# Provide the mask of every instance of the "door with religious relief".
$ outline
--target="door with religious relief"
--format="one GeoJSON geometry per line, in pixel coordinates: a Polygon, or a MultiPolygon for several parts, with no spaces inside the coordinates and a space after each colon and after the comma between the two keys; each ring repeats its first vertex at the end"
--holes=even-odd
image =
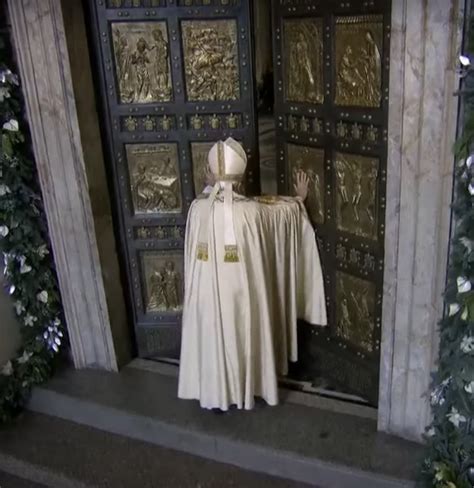
{"type": "Polygon", "coordinates": [[[190,203],[203,190],[208,151],[215,141],[231,136],[243,143],[249,157],[246,182],[248,190],[258,192],[259,178],[256,150],[256,132],[252,67],[252,40],[248,2],[243,0],[89,0],[88,5],[92,22],[92,42],[97,60],[97,82],[100,86],[103,120],[111,169],[124,264],[139,356],[179,358],[180,328],[183,297],[183,251],[186,216],[190,203]]]}
{"type": "Polygon", "coordinates": [[[323,329],[304,324],[300,326],[300,365],[291,373],[298,380],[326,379],[333,388],[359,396],[373,404],[377,403],[383,283],[384,233],[387,143],[388,83],[390,20],[390,2],[385,0],[335,2],[331,0],[281,0],[273,2],[274,63],[275,71],[275,112],[277,131],[278,184],[280,193],[291,192],[297,170],[303,170],[310,178],[310,191],[307,203],[310,217],[315,227],[324,272],[328,311],[329,327],[323,329]]]}

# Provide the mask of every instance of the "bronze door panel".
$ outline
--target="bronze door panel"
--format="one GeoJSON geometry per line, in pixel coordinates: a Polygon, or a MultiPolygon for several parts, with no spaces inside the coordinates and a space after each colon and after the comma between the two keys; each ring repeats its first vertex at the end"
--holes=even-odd
{"type": "Polygon", "coordinates": [[[145,283],[144,290],[144,306],[147,312],[174,312],[182,310],[184,283],[184,272],[182,254],[172,253],[141,252],[142,275],[145,283]]]}
{"type": "Polygon", "coordinates": [[[293,102],[323,103],[324,99],[323,72],[323,23],[321,18],[311,18],[307,19],[285,19],[283,23],[283,55],[285,60],[284,69],[284,90],[286,101],[293,102]]]}
{"type": "Polygon", "coordinates": [[[237,44],[237,26],[235,20],[224,20],[202,21],[193,20],[191,21],[183,21],[182,25],[186,88],[187,97],[189,101],[223,101],[236,100],[240,98],[239,74],[237,44]]]}
{"type": "Polygon", "coordinates": [[[177,144],[125,144],[130,177],[132,198],[135,215],[146,213],[182,213],[182,202],[179,173],[177,144]]]}
{"type": "Polygon", "coordinates": [[[250,192],[259,193],[259,172],[256,137],[251,16],[249,3],[232,0],[87,0],[91,22],[91,41],[96,61],[96,82],[99,89],[104,139],[111,177],[123,268],[126,280],[130,319],[134,326],[138,356],[178,358],[184,282],[183,251],[187,212],[192,201],[204,188],[204,176],[208,150],[215,141],[231,136],[241,141],[249,157],[246,179],[250,192]]]}
{"type": "Polygon", "coordinates": [[[390,2],[379,0],[368,2],[361,0],[340,3],[329,0],[287,0],[273,3],[274,60],[275,76],[275,109],[279,194],[292,192],[296,170],[303,170],[310,177],[310,190],[307,203],[309,214],[314,224],[323,268],[328,311],[328,325],[325,329],[307,324],[300,326],[300,362],[292,371],[293,378],[307,381],[323,379],[343,392],[359,395],[373,405],[378,401],[379,352],[382,308],[387,145],[390,15],[390,2]]]}
{"type": "Polygon", "coordinates": [[[120,103],[140,103],[169,102],[172,98],[172,85],[169,52],[169,44],[166,22],[120,23],[111,23],[115,64],[115,73],[118,83],[120,103]]]}
{"type": "Polygon", "coordinates": [[[342,16],[336,18],[336,28],[335,37],[336,49],[335,53],[336,77],[336,92],[335,103],[341,106],[380,107],[382,86],[382,59],[383,37],[383,15],[374,15],[370,16],[342,16]]]}
{"type": "Polygon", "coordinates": [[[338,230],[364,238],[377,239],[377,217],[378,201],[377,197],[378,175],[378,160],[370,157],[336,152],[334,156],[334,169],[336,177],[336,223],[338,230]]]}

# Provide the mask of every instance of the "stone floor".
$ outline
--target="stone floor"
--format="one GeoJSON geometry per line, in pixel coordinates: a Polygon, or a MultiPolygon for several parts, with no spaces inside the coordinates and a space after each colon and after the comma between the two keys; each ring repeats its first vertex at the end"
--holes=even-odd
{"type": "Polygon", "coordinates": [[[0,470],[0,488],[46,488],[46,485],[41,485],[29,480],[11,475],[0,470]]]}
{"type": "Polygon", "coordinates": [[[78,424],[39,414],[27,413],[12,426],[1,432],[0,455],[0,488],[44,488],[48,486],[56,488],[75,486],[79,487],[148,488],[255,488],[302,488],[310,486],[240,469],[236,467],[216,462],[112,434],[78,424]],[[8,465],[15,476],[4,471],[8,465]]]}
{"type": "Polygon", "coordinates": [[[36,412],[55,416],[123,436],[219,462],[235,465],[250,470],[329,488],[344,486],[355,488],[391,488],[412,487],[423,451],[420,445],[377,432],[376,423],[373,419],[356,415],[290,403],[281,395],[281,405],[274,407],[263,406],[250,412],[232,411],[224,415],[217,415],[200,409],[197,402],[179,400],[176,396],[177,386],[176,378],[132,367],[125,367],[119,374],[93,370],[67,370],[57,375],[47,384],[35,390],[29,407],[36,412]]]}

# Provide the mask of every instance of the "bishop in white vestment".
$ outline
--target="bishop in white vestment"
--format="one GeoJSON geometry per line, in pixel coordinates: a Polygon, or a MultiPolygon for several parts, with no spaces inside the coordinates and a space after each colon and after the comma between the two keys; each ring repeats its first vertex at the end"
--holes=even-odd
{"type": "Polygon", "coordinates": [[[233,187],[243,178],[247,162],[245,151],[239,143],[230,138],[214,145],[209,154],[209,165],[217,183],[207,197],[198,198],[192,203],[188,217],[185,242],[185,286],[178,396],[183,399],[197,399],[203,408],[227,410],[232,404],[239,408],[251,409],[254,405],[254,396],[261,397],[270,405],[278,404],[278,376],[288,374],[288,361],[297,361],[297,318],[313,324],[323,325],[327,324],[322,272],[314,233],[301,198],[279,197],[247,198],[235,192],[233,187]]]}

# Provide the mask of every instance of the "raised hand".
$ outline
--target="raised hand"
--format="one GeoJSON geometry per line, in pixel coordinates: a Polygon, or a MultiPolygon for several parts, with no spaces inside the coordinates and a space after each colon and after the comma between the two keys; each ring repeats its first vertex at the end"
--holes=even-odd
{"type": "Polygon", "coordinates": [[[299,170],[296,175],[296,183],[294,184],[294,188],[296,195],[300,197],[304,202],[308,196],[309,182],[309,178],[305,172],[301,170],[299,170]]]}

